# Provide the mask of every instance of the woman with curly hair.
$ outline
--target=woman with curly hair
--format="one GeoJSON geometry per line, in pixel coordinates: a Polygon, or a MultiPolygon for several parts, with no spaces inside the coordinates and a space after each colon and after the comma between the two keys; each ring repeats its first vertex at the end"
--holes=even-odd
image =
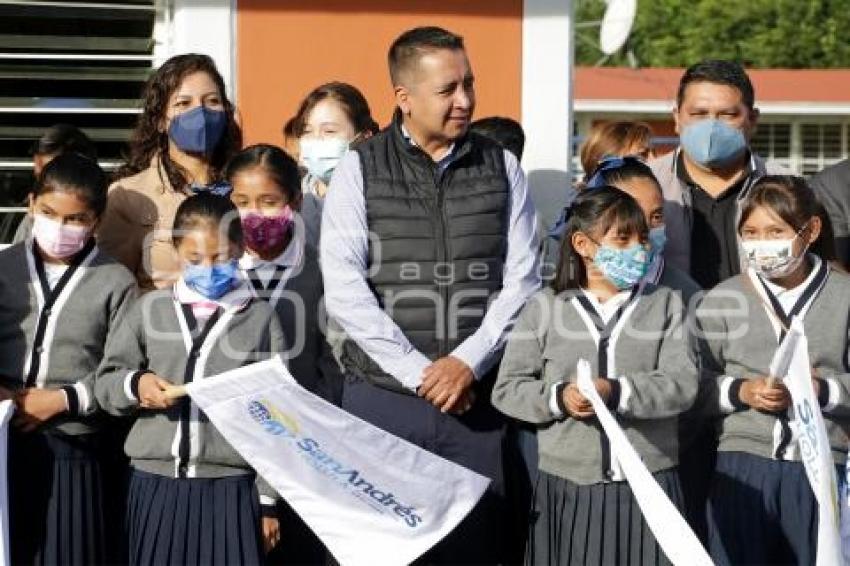
{"type": "Polygon", "coordinates": [[[234,117],[234,106],[227,98],[223,79],[209,56],[197,54],[185,54],[170,58],[148,79],[143,96],[143,109],[131,138],[128,162],[118,173],[118,179],[109,189],[108,206],[98,233],[99,246],[127,266],[135,275],[142,291],[169,286],[180,272],[179,263],[173,251],[171,228],[177,208],[191,194],[208,191],[224,196],[229,193],[229,186],[221,182],[221,172],[228,159],[241,148],[242,136],[234,117]]]}

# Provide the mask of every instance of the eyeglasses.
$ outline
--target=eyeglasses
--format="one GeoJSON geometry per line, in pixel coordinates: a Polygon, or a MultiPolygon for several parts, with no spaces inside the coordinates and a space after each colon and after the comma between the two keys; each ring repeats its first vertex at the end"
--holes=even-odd
{"type": "Polygon", "coordinates": [[[608,156],[600,160],[597,164],[596,168],[594,169],[585,185],[585,190],[590,190],[599,188],[607,185],[604,178],[606,172],[619,169],[627,165],[636,163],[645,164],[644,160],[638,156],[632,155],[624,156],[608,156]]]}

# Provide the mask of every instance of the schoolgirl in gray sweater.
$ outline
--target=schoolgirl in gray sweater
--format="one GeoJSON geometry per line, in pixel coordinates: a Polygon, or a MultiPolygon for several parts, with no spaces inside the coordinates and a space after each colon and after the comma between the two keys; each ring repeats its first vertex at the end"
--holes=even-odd
{"type": "Polygon", "coordinates": [[[848,371],[848,329],[850,325],[850,278],[828,265],[830,237],[822,218],[820,206],[803,178],[770,175],[757,181],[744,201],[738,228],[743,258],[748,263],[745,272],[720,284],[705,297],[697,313],[703,352],[704,380],[713,392],[706,410],[717,419],[719,434],[718,455],[708,505],[709,541],[711,554],[717,564],[786,563],[813,564],[816,556],[817,505],[806,476],[789,422],[790,395],[780,379],[769,375],[771,361],[795,317],[803,318],[812,370],[812,380],[826,424],[835,464],[843,468],[846,459],[850,418],[850,375],[848,371]]]}
{"type": "MultiPolygon", "coordinates": [[[[316,250],[308,241],[301,209],[303,202],[298,164],[280,148],[265,144],[258,144],[241,150],[228,163],[224,175],[233,188],[230,198],[239,210],[245,239],[245,252],[239,261],[240,270],[254,295],[274,307],[287,342],[286,358],[289,371],[302,386],[334,403],[340,403],[342,375],[324,333],[323,283],[316,250]]],[[[284,537],[268,558],[274,563],[324,563],[327,553],[324,546],[287,503],[281,500],[278,512],[284,537]]]]}
{"type": "Polygon", "coordinates": [[[650,259],[646,223],[642,210],[632,197],[617,189],[605,186],[581,193],[571,208],[557,276],[551,287],[538,292],[523,309],[508,340],[492,396],[494,405],[507,415],[538,426],[540,461],[527,554],[528,564],[645,564],[668,563],[643,519],[590,405],[575,386],[577,361],[587,359],[593,366],[597,391],[618,418],[626,434],[654,476],[675,503],[682,503],[676,468],[678,460],[677,416],[692,405],[697,391],[697,371],[683,326],[684,306],[677,293],[644,280],[650,259]]]}
{"type": "Polygon", "coordinates": [[[278,314],[289,348],[285,355],[290,371],[299,383],[309,390],[333,402],[338,402],[341,391],[342,377],[324,333],[323,284],[316,248],[306,239],[304,221],[300,213],[303,197],[300,184],[300,173],[297,163],[279,147],[259,143],[240,151],[229,162],[224,173],[233,188],[230,198],[239,210],[245,239],[245,252],[239,262],[240,269],[255,295],[271,304],[278,314]]]}
{"type": "Polygon", "coordinates": [[[242,229],[235,209],[228,199],[210,194],[200,194],[186,199],[178,208],[173,229],[175,247],[183,265],[183,272],[173,288],[146,293],[128,314],[120,330],[110,337],[96,387],[97,399],[112,414],[137,416],[125,446],[133,468],[130,480],[128,504],[128,523],[131,564],[175,563],[184,564],[230,563],[255,564],[264,561],[263,544],[267,550],[276,543],[279,535],[277,520],[273,513],[261,518],[261,501],[273,511],[276,497],[270,487],[255,473],[188,396],[176,401],[164,394],[169,385],[187,383],[265,359],[285,350],[285,343],[273,308],[254,298],[239,275],[237,261],[242,252],[242,229]]]}
{"type": "Polygon", "coordinates": [[[36,183],[29,206],[33,221],[32,236],[0,253],[0,398],[14,398],[16,409],[9,439],[8,471],[9,475],[11,552],[13,563],[84,564],[118,560],[112,545],[121,530],[110,530],[123,519],[109,507],[109,477],[121,471],[109,469],[107,424],[95,398],[96,371],[107,336],[115,332],[135,295],[135,280],[126,268],[97,249],[92,234],[106,203],[106,176],[95,162],[73,153],[57,157],[47,165],[36,183]]]}

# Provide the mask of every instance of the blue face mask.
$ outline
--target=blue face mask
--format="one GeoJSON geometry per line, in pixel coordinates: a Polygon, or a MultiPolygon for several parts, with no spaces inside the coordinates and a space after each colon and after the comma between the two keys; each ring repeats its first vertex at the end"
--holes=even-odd
{"type": "Polygon", "coordinates": [[[235,259],[228,262],[216,264],[211,267],[189,264],[184,267],[183,278],[187,286],[209,299],[213,300],[218,299],[232,289],[238,277],[238,267],[235,259]]]}
{"type": "Polygon", "coordinates": [[[650,244],[650,261],[654,260],[657,257],[662,255],[667,241],[665,226],[662,225],[649,230],[648,237],[650,244]]]}
{"type": "Polygon", "coordinates": [[[169,128],[169,136],[179,149],[188,153],[194,153],[211,154],[220,140],[225,130],[227,122],[224,111],[208,109],[203,106],[199,106],[172,118],[169,128]]]}
{"type": "Polygon", "coordinates": [[[636,244],[625,249],[619,249],[606,245],[600,245],[594,258],[594,263],[604,276],[620,290],[630,289],[640,281],[647,273],[649,264],[649,255],[644,247],[640,244],[636,244]]]}
{"type": "Polygon", "coordinates": [[[704,119],[688,125],[683,128],[680,138],[681,144],[684,150],[691,159],[703,167],[710,168],[723,167],[735,161],[747,148],[747,143],[742,131],[731,126],[720,120],[712,119],[704,119]]]}

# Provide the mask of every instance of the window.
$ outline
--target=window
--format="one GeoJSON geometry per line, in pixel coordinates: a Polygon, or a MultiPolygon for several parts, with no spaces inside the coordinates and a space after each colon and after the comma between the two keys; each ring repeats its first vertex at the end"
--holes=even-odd
{"type": "Polygon", "coordinates": [[[778,162],[798,174],[809,176],[836,162],[848,157],[848,136],[850,136],[850,123],[845,124],[836,117],[832,122],[794,121],[782,123],[760,123],[751,144],[753,149],[761,156],[778,162]]]}
{"type": "Polygon", "coordinates": [[[756,133],[751,142],[751,146],[756,153],[766,159],[774,160],[786,167],[792,168],[791,138],[792,134],[792,128],[790,123],[763,123],[758,126],[756,133]]]}
{"type": "Polygon", "coordinates": [[[118,165],[138,111],[138,96],[153,66],[157,16],[163,12],[159,2],[151,0],[89,0],[85,1],[55,0],[49,3],[36,0],[21,0],[10,4],[0,4],[0,213],[0,242],[8,243],[21,216],[15,207],[21,206],[33,181],[31,170],[31,149],[46,127],[58,123],[68,123],[78,126],[95,141],[101,165],[108,170],[118,165]]]}
{"type": "Polygon", "coordinates": [[[838,123],[820,124],[807,123],[801,125],[800,130],[802,157],[799,172],[806,176],[813,175],[825,167],[842,159],[846,154],[842,138],[842,125],[838,123]]]}

